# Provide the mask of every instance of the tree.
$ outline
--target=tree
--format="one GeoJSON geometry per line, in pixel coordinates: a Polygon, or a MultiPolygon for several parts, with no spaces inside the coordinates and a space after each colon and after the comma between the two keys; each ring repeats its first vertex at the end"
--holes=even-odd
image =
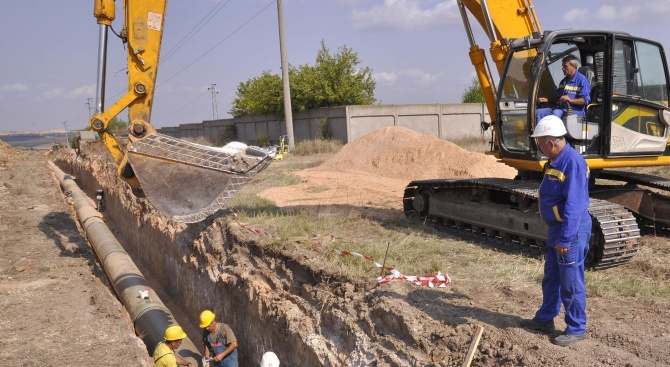
{"type": "Polygon", "coordinates": [[[316,73],[316,79],[311,81],[317,85],[316,89],[318,93],[315,107],[324,107],[350,105],[367,105],[375,102],[374,93],[376,83],[372,77],[372,69],[366,67],[361,69],[357,67],[361,62],[355,52],[345,46],[340,47],[335,55],[331,55],[324,42],[322,40],[321,49],[318,53],[315,67],[316,73]]]}
{"type": "Polygon", "coordinates": [[[237,89],[236,96],[232,102],[231,115],[236,116],[244,114],[249,114],[256,115],[271,112],[277,113],[283,110],[283,93],[281,77],[268,71],[263,71],[262,75],[249,80],[244,83],[240,83],[237,89]]]}
{"type": "Polygon", "coordinates": [[[477,77],[473,77],[471,86],[468,87],[463,93],[461,97],[461,103],[485,103],[484,95],[481,89],[479,81],[477,77]]]}
{"type": "MultiPolygon", "coordinates": [[[[367,105],[375,102],[374,93],[376,83],[372,76],[372,71],[369,67],[361,68],[357,67],[361,62],[355,52],[345,46],[339,47],[337,54],[331,55],[323,40],[318,53],[315,66],[303,65],[297,67],[289,66],[289,74],[292,109],[298,111],[314,108],[347,105],[367,105]]],[[[280,114],[284,112],[282,83],[281,76],[264,71],[262,75],[239,84],[230,112],[232,115],[272,113],[280,114]]]]}
{"type": "Polygon", "coordinates": [[[114,131],[123,130],[125,130],[124,131],[128,129],[128,124],[126,121],[122,120],[117,117],[115,117],[109,122],[108,129],[109,130],[114,131]]]}

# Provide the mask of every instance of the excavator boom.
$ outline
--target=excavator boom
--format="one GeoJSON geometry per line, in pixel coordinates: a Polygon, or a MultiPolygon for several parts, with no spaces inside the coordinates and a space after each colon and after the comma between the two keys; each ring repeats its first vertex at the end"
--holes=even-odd
{"type": "Polygon", "coordinates": [[[275,156],[274,152],[236,142],[218,148],[187,142],[157,133],[150,122],[167,4],[167,0],[123,0],[123,30],[119,33],[126,44],[128,72],[128,92],[108,109],[104,110],[104,79],[106,59],[107,29],[115,18],[115,0],[95,0],[94,13],[100,27],[100,53],[96,112],[89,121],[91,128],[98,133],[118,165],[118,175],[129,184],[136,195],[146,197],[159,211],[177,221],[186,222],[198,222],[224,207],[226,202],[247,182],[270,164],[275,156]],[[110,121],[124,109],[128,109],[128,142],[124,150],[109,128],[110,121]]]}

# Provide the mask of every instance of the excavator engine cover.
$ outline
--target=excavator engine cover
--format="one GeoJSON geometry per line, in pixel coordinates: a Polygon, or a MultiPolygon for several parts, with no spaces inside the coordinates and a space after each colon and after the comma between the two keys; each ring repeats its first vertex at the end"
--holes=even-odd
{"type": "Polygon", "coordinates": [[[226,202],[250,180],[272,162],[275,154],[264,149],[239,143],[232,143],[222,148],[206,146],[185,141],[161,134],[152,134],[132,143],[128,151],[128,159],[140,183],[146,197],[157,210],[179,222],[193,223],[201,221],[224,207],[226,202]]]}

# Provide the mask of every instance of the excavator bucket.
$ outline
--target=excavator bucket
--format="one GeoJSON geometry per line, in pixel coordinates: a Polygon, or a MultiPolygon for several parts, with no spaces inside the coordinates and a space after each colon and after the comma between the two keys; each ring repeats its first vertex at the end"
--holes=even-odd
{"type": "Polygon", "coordinates": [[[192,143],[161,134],[152,134],[132,143],[128,151],[128,160],[132,167],[146,197],[157,210],[177,221],[189,223],[199,222],[224,207],[226,202],[250,180],[272,162],[275,154],[264,149],[236,142],[229,144],[222,148],[212,147],[192,143]]]}

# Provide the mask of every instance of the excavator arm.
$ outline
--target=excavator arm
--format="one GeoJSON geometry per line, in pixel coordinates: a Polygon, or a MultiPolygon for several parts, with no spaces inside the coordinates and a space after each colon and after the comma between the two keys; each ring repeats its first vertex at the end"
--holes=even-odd
{"type": "Polygon", "coordinates": [[[234,142],[222,148],[215,148],[188,142],[157,133],[150,122],[167,4],[167,0],[123,0],[123,28],[119,34],[127,45],[128,91],[108,109],[104,109],[104,72],[106,60],[106,31],[115,17],[115,0],[95,0],[94,14],[100,27],[100,53],[96,112],[89,120],[90,127],[98,133],[117,164],[119,176],[128,183],[136,195],[146,197],[158,210],[177,221],[188,222],[198,222],[217,211],[247,182],[273,161],[274,153],[260,148],[234,142]],[[109,129],[110,122],[124,109],[128,109],[128,142],[125,150],[109,129]]]}
{"type": "MultiPolygon", "coordinates": [[[[476,43],[469,18],[468,12],[474,17],[486,34],[490,41],[489,52],[491,59],[495,63],[498,75],[502,75],[503,69],[509,49],[510,39],[528,37],[542,32],[531,0],[458,0],[458,4],[470,45],[469,56],[474,67],[484,96],[488,111],[490,116],[496,116],[495,94],[495,80],[491,72],[484,50],[476,43]]],[[[497,136],[495,129],[493,134],[497,136]]]]}

